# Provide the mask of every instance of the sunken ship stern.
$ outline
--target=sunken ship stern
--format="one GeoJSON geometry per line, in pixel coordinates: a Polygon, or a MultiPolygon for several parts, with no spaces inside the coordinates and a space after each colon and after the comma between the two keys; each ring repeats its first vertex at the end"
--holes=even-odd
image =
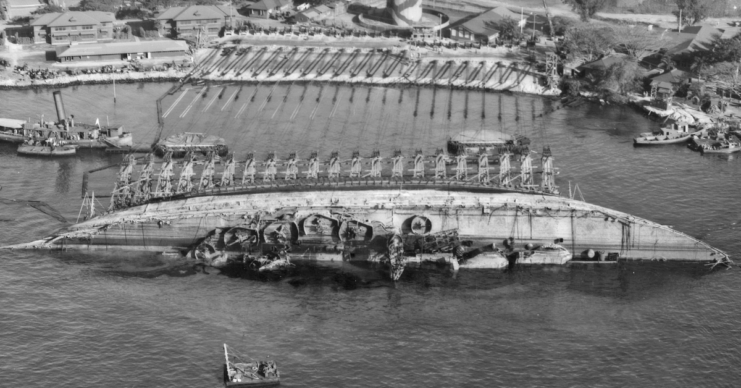
{"type": "Polygon", "coordinates": [[[162,251],[190,249],[214,234],[234,229],[254,231],[255,238],[266,244],[274,243],[276,233],[291,242],[290,257],[317,260],[343,258],[342,252],[353,252],[353,260],[371,259],[385,252],[385,239],[396,231],[404,235],[425,235],[455,229],[462,240],[469,240],[473,247],[507,244],[506,240],[517,245],[559,243],[577,258],[590,250],[622,259],[718,262],[727,260],[727,254],[699,240],[665,226],[623,213],[587,203],[562,197],[512,193],[493,194],[426,190],[414,191],[376,190],[360,192],[329,191],[210,196],[157,202],[107,213],[69,227],[47,238],[29,243],[6,247],[13,249],[108,249],[162,251]],[[339,232],[346,223],[366,226],[367,239],[339,232]]]}

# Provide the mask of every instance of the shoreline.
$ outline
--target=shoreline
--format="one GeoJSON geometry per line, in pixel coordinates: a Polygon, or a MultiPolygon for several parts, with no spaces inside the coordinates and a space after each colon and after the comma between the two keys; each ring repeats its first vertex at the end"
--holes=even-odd
{"type": "Polygon", "coordinates": [[[66,76],[43,80],[0,80],[0,90],[28,90],[42,88],[52,88],[85,85],[112,84],[113,82],[125,84],[144,82],[158,83],[163,82],[229,84],[233,83],[248,84],[312,83],[372,86],[425,87],[441,87],[459,90],[476,90],[486,92],[520,93],[547,97],[562,97],[560,90],[551,91],[539,86],[527,87],[521,84],[504,83],[494,86],[477,86],[458,83],[449,83],[444,80],[436,82],[429,80],[418,82],[401,77],[390,77],[386,78],[374,77],[354,80],[342,77],[324,79],[291,77],[270,79],[250,79],[230,78],[214,79],[207,77],[189,77],[189,72],[157,71],[153,72],[111,73],[84,74],[72,76],[66,76]]]}
{"type": "Polygon", "coordinates": [[[85,74],[70,76],[66,76],[43,80],[4,80],[0,81],[0,90],[19,90],[43,88],[51,88],[101,84],[112,84],[113,81],[126,84],[144,82],[177,82],[183,79],[189,73],[180,71],[169,71],[132,72],[126,73],[107,73],[85,74]]]}

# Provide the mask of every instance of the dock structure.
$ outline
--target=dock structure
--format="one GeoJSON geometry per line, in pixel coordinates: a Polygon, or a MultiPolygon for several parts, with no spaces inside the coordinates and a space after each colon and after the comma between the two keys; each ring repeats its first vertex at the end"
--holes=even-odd
{"type": "Polygon", "coordinates": [[[417,56],[409,50],[392,48],[384,49],[344,48],[281,46],[265,46],[258,48],[254,46],[229,45],[218,47],[204,56],[185,79],[193,81],[201,80],[218,81],[270,81],[277,82],[303,80],[380,84],[407,84],[469,87],[487,90],[512,90],[551,95],[558,95],[560,91],[547,81],[552,78],[553,66],[548,67],[549,73],[535,71],[531,64],[503,59],[496,61],[490,58],[473,55],[463,55],[458,58],[441,57],[433,55],[426,57],[417,56]]]}

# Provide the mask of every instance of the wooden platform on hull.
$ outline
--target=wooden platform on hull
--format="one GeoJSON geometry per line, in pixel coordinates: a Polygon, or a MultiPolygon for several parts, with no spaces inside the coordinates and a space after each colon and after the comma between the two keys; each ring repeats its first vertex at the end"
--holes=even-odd
{"type": "Polygon", "coordinates": [[[178,194],[167,197],[157,197],[150,199],[149,203],[153,203],[173,201],[199,197],[249,194],[286,193],[301,193],[323,191],[340,191],[349,192],[385,190],[403,190],[407,191],[424,190],[433,190],[476,193],[498,194],[513,193],[543,196],[557,196],[558,194],[533,189],[511,186],[489,185],[471,181],[458,181],[454,179],[413,179],[372,180],[368,179],[360,180],[354,180],[349,178],[338,180],[284,180],[263,182],[245,185],[220,187],[200,191],[195,190],[185,194],[178,194]]]}

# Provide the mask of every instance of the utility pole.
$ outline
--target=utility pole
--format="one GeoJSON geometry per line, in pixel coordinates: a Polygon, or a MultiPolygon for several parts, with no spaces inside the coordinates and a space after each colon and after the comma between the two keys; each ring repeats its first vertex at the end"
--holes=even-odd
{"type": "Polygon", "coordinates": [[[681,7],[679,11],[678,28],[678,34],[681,33],[682,21],[682,10],[681,7]]]}
{"type": "Polygon", "coordinates": [[[531,12],[531,16],[533,17],[533,35],[532,37],[534,42],[535,38],[535,28],[536,30],[535,23],[535,17],[534,12],[531,12]]]}
{"type": "Polygon", "coordinates": [[[523,34],[524,22],[523,24],[524,14],[524,9],[525,8],[521,7],[521,19],[519,25],[520,23],[521,29],[521,34],[523,34]]]}
{"type": "Polygon", "coordinates": [[[552,39],[555,35],[554,26],[553,28],[552,18],[548,8],[546,4],[545,0],[543,0],[543,5],[545,9],[547,19],[549,24],[550,30],[550,36],[552,39]]]}

